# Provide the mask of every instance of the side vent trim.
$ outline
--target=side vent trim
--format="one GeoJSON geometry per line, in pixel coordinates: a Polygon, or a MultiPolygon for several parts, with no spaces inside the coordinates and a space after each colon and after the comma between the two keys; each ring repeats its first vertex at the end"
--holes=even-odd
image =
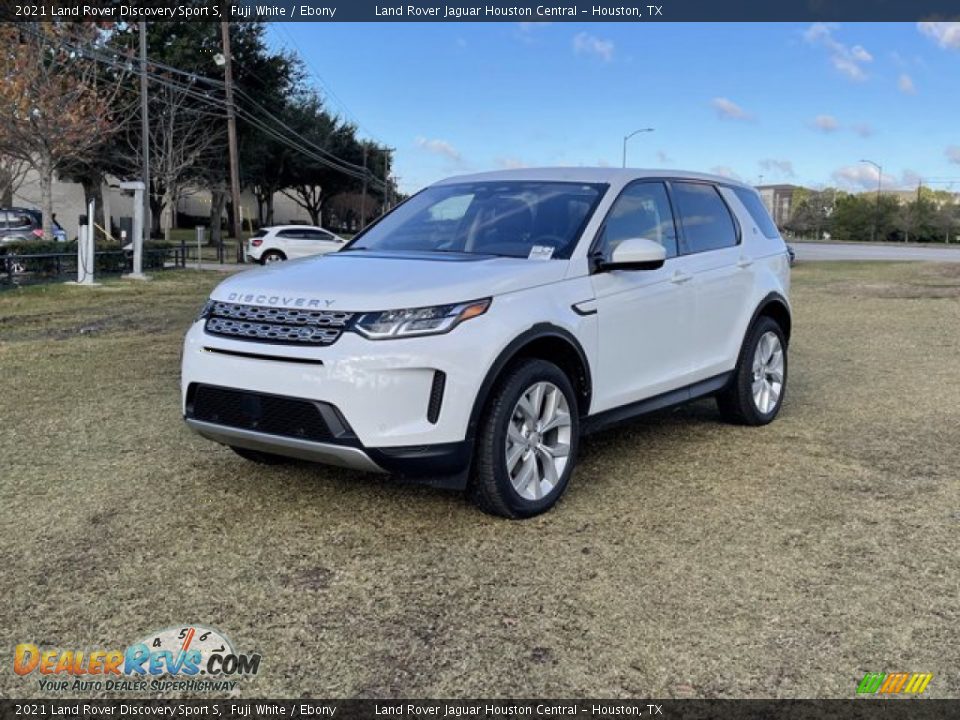
{"type": "Polygon", "coordinates": [[[438,370],[434,373],[427,410],[427,419],[432,424],[437,424],[441,409],[445,387],[446,379],[446,374],[438,370]]]}

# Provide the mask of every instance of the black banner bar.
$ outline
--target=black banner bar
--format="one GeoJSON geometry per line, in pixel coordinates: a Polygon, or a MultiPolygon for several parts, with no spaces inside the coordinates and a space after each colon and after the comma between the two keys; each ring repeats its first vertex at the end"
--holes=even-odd
{"type": "Polygon", "coordinates": [[[936,21],[960,19],[960,4],[955,0],[626,0],[515,0],[511,2],[473,2],[461,0],[257,0],[243,0],[227,3],[216,0],[177,2],[145,0],[61,0],[57,2],[30,2],[26,0],[0,0],[0,20],[19,22],[51,21],[56,19],[110,22],[216,20],[294,22],[607,22],[782,21],[936,21]]]}
{"type": "Polygon", "coordinates": [[[193,700],[0,700],[0,720],[35,720],[42,718],[98,719],[103,718],[160,718],[171,720],[206,718],[256,720],[267,718],[296,718],[304,720],[346,719],[355,720],[459,720],[463,718],[490,718],[605,719],[642,718],[646,720],[817,720],[821,719],[906,720],[947,720],[960,717],[960,701],[881,698],[863,698],[854,700],[483,700],[193,700]]]}

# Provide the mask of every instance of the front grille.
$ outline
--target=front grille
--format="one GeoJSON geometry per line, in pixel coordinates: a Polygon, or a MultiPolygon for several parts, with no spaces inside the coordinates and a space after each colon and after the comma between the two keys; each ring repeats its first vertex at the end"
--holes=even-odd
{"type": "Polygon", "coordinates": [[[330,441],[334,436],[321,412],[320,403],[304,400],[204,385],[196,385],[191,388],[188,415],[194,419],[226,426],[276,435],[315,441],[330,441]]]}
{"type": "Polygon", "coordinates": [[[354,313],[338,311],[296,308],[280,308],[218,302],[214,302],[205,325],[206,332],[235,339],[288,344],[329,345],[335,342],[352,321],[354,313]]]}

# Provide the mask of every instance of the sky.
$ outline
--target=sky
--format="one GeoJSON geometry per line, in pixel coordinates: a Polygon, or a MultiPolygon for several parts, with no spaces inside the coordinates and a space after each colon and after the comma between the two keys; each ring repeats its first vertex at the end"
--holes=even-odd
{"type": "Polygon", "coordinates": [[[860,190],[876,189],[879,172],[863,158],[883,166],[883,187],[916,187],[919,178],[956,178],[956,184],[939,183],[936,187],[960,191],[960,23],[741,24],[597,23],[385,23],[274,23],[268,33],[273,48],[295,50],[305,61],[311,83],[321,92],[330,110],[359,125],[361,136],[395,148],[395,174],[404,193],[451,175],[522,166],[621,165],[623,135],[650,126],[655,132],[638,134],[628,142],[628,166],[683,169],[728,175],[753,183],[790,183],[860,190]]]}

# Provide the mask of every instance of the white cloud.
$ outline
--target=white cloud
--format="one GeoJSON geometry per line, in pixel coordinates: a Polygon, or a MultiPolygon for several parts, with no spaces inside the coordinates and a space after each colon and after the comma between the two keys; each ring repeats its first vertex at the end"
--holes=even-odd
{"type": "Polygon", "coordinates": [[[415,142],[417,146],[430,153],[443,156],[458,162],[462,159],[461,153],[448,141],[440,139],[430,139],[423,137],[418,137],[415,142]]]}
{"type": "Polygon", "coordinates": [[[514,157],[504,157],[495,159],[497,166],[504,169],[519,169],[528,167],[527,164],[518,158],[514,157]]]}
{"type": "MultiPolygon", "coordinates": [[[[833,180],[841,187],[857,190],[875,190],[878,186],[879,172],[875,166],[864,163],[841,167],[832,173],[833,180]]],[[[884,173],[883,182],[884,187],[893,187],[897,185],[897,179],[884,173]]]]}
{"type": "Polygon", "coordinates": [[[906,73],[901,73],[898,80],[898,89],[905,94],[916,94],[916,88],[912,77],[906,73]]]}
{"type": "Polygon", "coordinates": [[[942,48],[960,50],[960,22],[919,22],[917,25],[920,32],[933,39],[942,48]]]}
{"type": "Polygon", "coordinates": [[[814,23],[803,34],[805,41],[812,45],[822,46],[827,49],[832,64],[837,71],[854,81],[864,81],[867,76],[863,66],[872,62],[874,58],[870,52],[860,45],[849,46],[837,40],[833,35],[839,26],[832,23],[814,23]]]}
{"type": "Polygon", "coordinates": [[[950,162],[956,164],[960,164],[960,146],[949,146],[945,151],[946,156],[950,162]]]}
{"type": "Polygon", "coordinates": [[[740,120],[753,120],[753,115],[745,110],[734,102],[724,97],[717,97],[712,100],[711,104],[721,118],[740,120]]]}
{"type": "Polygon", "coordinates": [[[814,118],[811,124],[813,128],[825,133],[832,133],[836,131],[840,128],[840,124],[834,116],[825,114],[821,114],[814,118]]]}
{"type": "Polygon", "coordinates": [[[795,171],[792,162],[788,160],[768,159],[760,160],[759,166],[766,172],[784,177],[791,178],[795,177],[795,171]]]}
{"type": "Polygon", "coordinates": [[[597,56],[606,62],[612,61],[615,48],[613,41],[600,38],[586,32],[580,32],[575,35],[573,39],[573,49],[576,54],[584,54],[597,56]]]}
{"type": "Polygon", "coordinates": [[[867,138],[873,136],[875,132],[874,128],[868,123],[860,123],[853,125],[851,129],[859,136],[862,138],[867,138]]]}
{"type": "Polygon", "coordinates": [[[734,180],[741,181],[742,179],[733,169],[728,166],[714,166],[710,172],[716,175],[729,178],[734,180]]]}

